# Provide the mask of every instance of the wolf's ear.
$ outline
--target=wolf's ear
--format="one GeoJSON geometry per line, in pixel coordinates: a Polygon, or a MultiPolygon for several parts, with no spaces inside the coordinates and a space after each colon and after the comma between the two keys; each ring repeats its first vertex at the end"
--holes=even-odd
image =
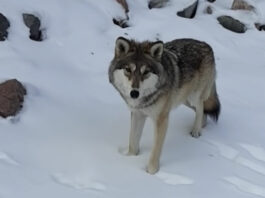
{"type": "Polygon", "coordinates": [[[130,41],[123,37],[118,37],[116,41],[115,52],[115,56],[118,57],[123,56],[121,55],[126,55],[128,52],[130,48],[130,41]]]}
{"type": "Polygon", "coordinates": [[[154,58],[158,60],[160,60],[162,56],[164,48],[164,45],[162,41],[158,41],[153,43],[152,44],[150,50],[150,55],[154,58]]]}

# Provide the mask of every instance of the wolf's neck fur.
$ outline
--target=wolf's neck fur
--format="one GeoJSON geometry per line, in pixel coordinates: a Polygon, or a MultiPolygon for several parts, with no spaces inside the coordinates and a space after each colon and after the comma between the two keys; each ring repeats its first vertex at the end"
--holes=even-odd
{"type": "Polygon", "coordinates": [[[159,90],[156,91],[142,98],[138,106],[136,107],[138,108],[142,108],[140,109],[148,107],[154,104],[155,104],[162,94],[159,90]]]}

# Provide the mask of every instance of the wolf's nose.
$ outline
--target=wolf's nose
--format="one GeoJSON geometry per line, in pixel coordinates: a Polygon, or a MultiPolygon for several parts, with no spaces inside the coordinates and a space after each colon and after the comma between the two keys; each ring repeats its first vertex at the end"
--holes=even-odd
{"type": "Polygon", "coordinates": [[[131,98],[135,99],[139,97],[139,91],[135,90],[132,90],[130,93],[131,98]]]}

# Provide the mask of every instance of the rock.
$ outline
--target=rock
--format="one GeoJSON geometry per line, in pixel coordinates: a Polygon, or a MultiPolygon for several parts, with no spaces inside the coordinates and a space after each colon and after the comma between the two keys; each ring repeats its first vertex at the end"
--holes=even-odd
{"type": "Polygon", "coordinates": [[[213,8],[211,6],[207,6],[204,12],[208,14],[212,14],[213,12],[213,8]]]}
{"type": "Polygon", "coordinates": [[[246,10],[251,11],[255,9],[252,5],[248,4],[246,1],[242,0],[234,0],[231,8],[233,10],[246,10]]]}
{"type": "Polygon", "coordinates": [[[216,1],[217,0],[207,0],[207,1],[212,3],[216,1]]]}
{"type": "Polygon", "coordinates": [[[116,25],[120,26],[121,28],[125,28],[129,27],[128,20],[127,19],[117,18],[118,19],[114,18],[113,19],[113,23],[116,25]]]}
{"type": "Polygon", "coordinates": [[[198,5],[198,2],[200,1],[196,0],[194,3],[183,10],[178,12],[177,13],[178,16],[186,18],[193,18],[195,17],[198,5]]]}
{"type": "Polygon", "coordinates": [[[42,41],[42,33],[40,29],[41,23],[39,18],[31,14],[23,13],[23,19],[24,23],[30,30],[30,37],[29,35],[30,39],[31,39],[35,41],[42,41]]]}
{"type": "Polygon", "coordinates": [[[260,27],[260,31],[263,31],[261,30],[265,31],[265,25],[261,25],[260,27]]]}
{"type": "Polygon", "coordinates": [[[113,23],[116,25],[120,26],[121,28],[125,28],[129,27],[128,20],[129,20],[128,11],[129,13],[129,8],[126,0],[116,0],[123,8],[124,9],[126,18],[122,17],[119,17],[113,18],[113,23]]]}
{"type": "Polygon", "coordinates": [[[238,33],[242,33],[246,32],[247,28],[246,27],[243,23],[238,20],[235,19],[230,16],[221,16],[217,18],[217,19],[222,26],[227,29],[234,32],[238,33]]]}
{"type": "Polygon", "coordinates": [[[13,116],[17,114],[21,108],[22,108],[24,99],[24,95],[26,95],[26,90],[20,82],[15,79],[12,79],[0,84],[0,116],[4,118],[8,117],[9,116],[13,116]]]}
{"type": "Polygon", "coordinates": [[[116,0],[120,5],[121,3],[121,5],[124,9],[126,14],[127,13],[129,12],[129,8],[126,0],[116,0]]]}
{"type": "Polygon", "coordinates": [[[161,8],[165,6],[169,1],[170,0],[150,0],[148,3],[148,5],[149,9],[156,8],[161,8]]]}
{"type": "Polygon", "coordinates": [[[7,30],[10,26],[10,24],[8,20],[4,15],[0,13],[0,41],[2,41],[6,40],[6,39],[8,36],[8,32],[7,30]]]}
{"type": "Polygon", "coordinates": [[[259,23],[255,23],[255,27],[260,31],[265,31],[265,24],[263,24],[263,25],[259,23]]]}

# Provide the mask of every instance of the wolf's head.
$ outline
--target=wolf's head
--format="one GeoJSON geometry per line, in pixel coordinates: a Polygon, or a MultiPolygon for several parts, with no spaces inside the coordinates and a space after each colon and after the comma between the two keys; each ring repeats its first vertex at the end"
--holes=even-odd
{"type": "Polygon", "coordinates": [[[164,46],[163,41],[150,42],[144,41],[146,42],[139,43],[132,40],[128,40],[120,36],[116,41],[115,51],[115,55],[111,63],[109,70],[109,80],[120,93],[130,107],[135,108],[139,108],[150,105],[155,99],[159,95],[157,95],[159,87],[163,84],[164,79],[164,69],[161,63],[161,59],[163,54],[164,46]]]}

